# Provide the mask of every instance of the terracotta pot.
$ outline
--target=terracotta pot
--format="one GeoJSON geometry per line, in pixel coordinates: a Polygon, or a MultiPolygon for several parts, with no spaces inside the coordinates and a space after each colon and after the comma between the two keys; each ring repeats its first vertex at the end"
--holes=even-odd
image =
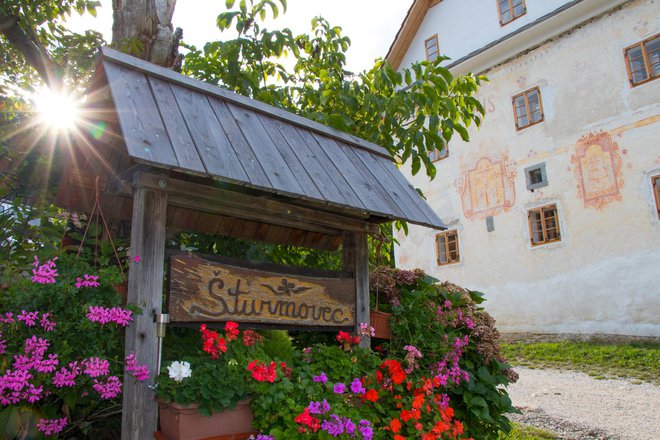
{"type": "Polygon", "coordinates": [[[236,408],[215,413],[208,417],[202,416],[198,411],[198,405],[180,405],[168,402],[159,402],[160,427],[162,435],[168,440],[206,440],[227,438],[236,440],[248,438],[253,432],[252,424],[253,415],[249,405],[249,399],[239,401],[236,408]]]}
{"type": "Polygon", "coordinates": [[[370,313],[370,325],[374,328],[375,332],[375,338],[387,339],[391,339],[391,334],[389,322],[391,314],[384,312],[376,311],[372,310],[370,313]]]}
{"type": "Polygon", "coordinates": [[[129,281],[125,280],[121,283],[117,284],[114,285],[115,290],[122,300],[122,303],[125,304],[127,299],[127,294],[128,282],[129,281]]]}

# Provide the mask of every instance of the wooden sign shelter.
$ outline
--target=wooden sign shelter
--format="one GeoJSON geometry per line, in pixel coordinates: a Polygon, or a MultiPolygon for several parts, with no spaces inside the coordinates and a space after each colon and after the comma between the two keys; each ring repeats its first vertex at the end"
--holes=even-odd
{"type": "MultiPolygon", "coordinates": [[[[162,309],[166,234],[181,231],[193,231],[322,249],[343,248],[343,265],[355,294],[352,323],[369,322],[368,255],[367,234],[377,234],[379,224],[398,219],[443,230],[443,223],[404,178],[384,148],[298,116],[103,47],[89,92],[85,123],[81,125],[56,202],[64,208],[88,211],[93,201],[95,177],[100,176],[104,212],[115,219],[131,221],[131,254],[142,257],[139,263],[131,262],[127,300],[144,310],[127,329],[125,350],[135,352],[138,362],[149,365],[152,378],[157,375],[157,342],[154,318],[162,309]]],[[[150,385],[127,380],[124,384],[122,439],[149,439],[157,427],[157,408],[150,385]]]]}
{"type": "Polygon", "coordinates": [[[272,265],[263,269],[225,258],[216,258],[215,261],[188,254],[179,254],[170,258],[170,285],[168,300],[170,322],[234,321],[261,324],[284,324],[289,327],[343,329],[355,326],[355,284],[351,274],[342,278],[337,272],[304,269],[292,270],[288,267],[272,265]]]}

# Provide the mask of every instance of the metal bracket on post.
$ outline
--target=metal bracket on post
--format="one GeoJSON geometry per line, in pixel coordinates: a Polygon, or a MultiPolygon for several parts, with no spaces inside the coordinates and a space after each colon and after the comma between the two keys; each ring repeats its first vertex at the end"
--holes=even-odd
{"type": "Polygon", "coordinates": [[[162,360],[162,355],[163,339],[165,338],[167,325],[170,321],[169,314],[164,313],[160,313],[155,315],[156,332],[156,336],[159,342],[158,353],[158,360],[157,364],[158,368],[158,372],[160,372],[162,360]]]}

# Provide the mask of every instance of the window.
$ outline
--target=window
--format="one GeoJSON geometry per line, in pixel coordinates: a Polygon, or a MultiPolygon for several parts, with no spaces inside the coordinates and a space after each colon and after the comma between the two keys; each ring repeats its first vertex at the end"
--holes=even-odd
{"type": "Polygon", "coordinates": [[[458,262],[460,261],[457,230],[452,230],[439,233],[436,237],[437,261],[437,265],[445,265],[458,262]]]}
{"type": "Polygon", "coordinates": [[[543,121],[543,113],[540,92],[538,88],[534,88],[517,95],[512,98],[513,104],[514,115],[516,122],[516,128],[519,130],[543,121]]]}
{"type": "Polygon", "coordinates": [[[654,193],[658,218],[659,220],[660,218],[660,175],[659,175],[652,177],[652,182],[654,193]]]}
{"type": "Polygon", "coordinates": [[[656,78],[660,75],[660,34],[625,49],[626,65],[630,82],[632,87],[647,82],[656,78]]]}
{"type": "Polygon", "coordinates": [[[434,61],[439,55],[439,50],[438,37],[436,33],[435,35],[425,41],[426,60],[430,61],[434,61]]]}
{"type": "Polygon", "coordinates": [[[556,205],[549,205],[539,208],[533,209],[528,212],[528,216],[530,233],[530,237],[532,245],[538,245],[562,240],[561,239],[559,228],[558,218],[556,205]]]}
{"type": "Polygon", "coordinates": [[[504,25],[525,14],[526,12],[526,8],[523,0],[498,0],[498,5],[500,21],[500,25],[504,25]]]}
{"type": "Polygon", "coordinates": [[[430,160],[434,162],[437,161],[444,159],[448,157],[448,146],[446,145],[443,147],[441,147],[441,150],[435,149],[429,151],[429,156],[430,160]]]}
{"type": "Polygon", "coordinates": [[[546,176],[545,162],[540,164],[525,168],[525,173],[527,185],[527,189],[533,192],[535,189],[546,186],[548,185],[547,174],[546,176]]]}

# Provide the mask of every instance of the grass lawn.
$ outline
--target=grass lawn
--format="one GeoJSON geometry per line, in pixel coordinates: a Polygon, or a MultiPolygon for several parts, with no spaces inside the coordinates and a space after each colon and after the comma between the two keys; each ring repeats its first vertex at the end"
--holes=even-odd
{"type": "Polygon", "coordinates": [[[501,433],[498,440],[553,440],[557,438],[555,435],[544,430],[532,427],[522,425],[518,424],[514,424],[512,431],[507,435],[501,433]]]}
{"type": "Polygon", "coordinates": [[[611,344],[587,342],[562,341],[563,342],[519,343],[502,344],[502,351],[507,360],[514,366],[522,366],[536,368],[570,369],[587,373],[596,378],[609,378],[626,377],[640,382],[644,381],[660,385],[660,344],[644,343],[611,344]]]}

